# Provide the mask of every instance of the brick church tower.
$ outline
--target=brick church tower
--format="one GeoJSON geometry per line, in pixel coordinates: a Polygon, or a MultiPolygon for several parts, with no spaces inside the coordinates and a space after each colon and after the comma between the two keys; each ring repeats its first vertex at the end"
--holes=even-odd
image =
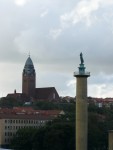
{"type": "Polygon", "coordinates": [[[33,63],[30,57],[31,56],[29,56],[26,61],[23,71],[22,78],[22,93],[23,93],[30,97],[34,97],[35,94],[35,90],[36,86],[35,88],[36,84],[36,75],[33,63]]]}

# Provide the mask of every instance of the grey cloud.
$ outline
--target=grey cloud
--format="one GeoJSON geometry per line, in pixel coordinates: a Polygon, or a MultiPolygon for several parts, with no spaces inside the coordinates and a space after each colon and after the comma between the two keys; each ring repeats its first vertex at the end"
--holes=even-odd
{"type": "MultiPolygon", "coordinates": [[[[72,11],[76,6],[79,2],[79,0],[64,1],[58,0],[50,1],[52,0],[34,0],[21,7],[15,4],[13,0],[5,0],[0,2],[0,21],[1,19],[0,28],[0,63],[8,63],[7,68],[9,64],[14,63],[18,65],[20,64],[24,66],[25,61],[30,50],[32,60],[37,70],[37,80],[39,74],[40,80],[36,82],[40,86],[44,86],[55,85],[59,91],[66,91],[67,87],[66,85],[67,81],[73,79],[73,72],[77,70],[80,62],[79,55],[82,51],[85,62],[86,69],[91,72],[92,76],[90,79],[90,84],[97,84],[98,82],[101,84],[104,82],[109,83],[112,82],[112,78],[110,76],[110,82],[109,82],[107,78],[103,78],[97,75],[101,72],[108,75],[113,75],[113,60],[113,29],[112,31],[113,24],[112,20],[113,16],[109,14],[111,14],[113,5],[105,5],[101,7],[96,11],[92,13],[90,17],[92,23],[89,27],[84,21],[79,22],[76,24],[71,24],[67,27],[62,27],[61,16],[72,11]],[[43,17],[40,15],[47,11],[47,14],[43,17]],[[53,36],[59,32],[56,38],[53,36]]],[[[15,82],[15,86],[19,87],[17,82],[15,82]]],[[[68,90],[72,93],[72,87],[68,90]]],[[[108,1],[104,0],[104,4],[108,1]]],[[[21,75],[22,70],[20,70],[21,75]]],[[[16,77],[16,71],[15,74],[16,77]]]]}

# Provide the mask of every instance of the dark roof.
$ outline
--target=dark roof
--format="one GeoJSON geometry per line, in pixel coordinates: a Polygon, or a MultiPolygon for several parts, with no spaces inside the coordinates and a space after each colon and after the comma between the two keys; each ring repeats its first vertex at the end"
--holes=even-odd
{"type": "Polygon", "coordinates": [[[13,109],[5,108],[0,108],[0,119],[7,119],[5,118],[10,119],[31,119],[46,120],[53,119],[58,116],[63,114],[65,113],[61,110],[35,110],[31,107],[14,107],[13,109]]]}
{"type": "Polygon", "coordinates": [[[47,87],[43,88],[36,88],[35,90],[35,94],[36,98],[41,99],[49,99],[50,94],[54,92],[56,92],[56,91],[55,87],[47,87]]]}
{"type": "Polygon", "coordinates": [[[8,93],[6,97],[13,98],[17,100],[20,100],[25,101],[29,100],[29,98],[26,94],[22,93],[9,93],[9,95],[8,93]]]}
{"type": "Polygon", "coordinates": [[[31,56],[29,56],[26,61],[23,72],[24,75],[35,75],[35,71],[33,63],[30,57],[31,56]]]}
{"type": "Polygon", "coordinates": [[[64,112],[63,110],[35,110],[31,107],[13,107],[13,109],[9,108],[0,108],[0,116],[3,115],[8,115],[6,116],[13,115],[23,115],[21,116],[26,115],[34,115],[37,116],[35,115],[42,116],[49,116],[47,117],[51,116],[55,117],[60,115],[65,113],[64,112]]]}
{"type": "Polygon", "coordinates": [[[7,94],[7,97],[11,97],[15,98],[23,96],[22,95],[22,93],[11,93],[7,94]]]}
{"type": "Polygon", "coordinates": [[[31,66],[29,65],[34,66],[32,61],[30,57],[31,56],[29,56],[26,61],[25,66],[31,66]]]}
{"type": "MultiPolygon", "coordinates": [[[[35,100],[49,100],[50,101],[54,99],[55,100],[59,100],[60,99],[58,94],[55,88],[56,87],[45,87],[43,88],[36,88],[35,91],[35,96],[32,98],[35,100]],[[55,98],[54,96],[55,93],[55,98]]],[[[30,101],[30,97],[29,97],[24,93],[19,93],[13,92],[15,93],[10,93],[6,96],[9,97],[14,98],[21,101],[21,100],[24,101],[30,101]]]]}

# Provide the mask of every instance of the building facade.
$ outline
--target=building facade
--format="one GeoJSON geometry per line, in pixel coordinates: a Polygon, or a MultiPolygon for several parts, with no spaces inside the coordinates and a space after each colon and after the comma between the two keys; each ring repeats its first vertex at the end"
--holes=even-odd
{"type": "Polygon", "coordinates": [[[0,122],[0,144],[1,146],[6,145],[8,145],[13,137],[16,133],[17,131],[18,130],[22,128],[31,127],[36,128],[45,124],[45,122],[49,121],[45,118],[40,117],[42,118],[40,118],[32,115],[27,116],[29,115],[17,115],[19,116],[15,115],[1,115],[0,122]]]}
{"type": "Polygon", "coordinates": [[[0,111],[0,147],[2,147],[8,145],[13,137],[19,129],[28,127],[37,128],[38,128],[45,125],[48,121],[51,121],[58,116],[63,115],[64,115],[64,112],[61,110],[35,110],[30,107],[14,107],[13,109],[5,108],[1,108],[0,111]]]}

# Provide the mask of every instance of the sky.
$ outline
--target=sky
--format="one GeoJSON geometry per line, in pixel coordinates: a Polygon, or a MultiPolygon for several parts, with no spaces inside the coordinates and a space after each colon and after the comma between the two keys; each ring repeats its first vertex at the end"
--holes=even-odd
{"type": "Polygon", "coordinates": [[[60,96],[76,96],[76,78],[72,76],[74,72],[77,71],[80,63],[80,54],[82,51],[86,69],[91,75],[88,79],[88,96],[95,97],[113,97],[113,0],[0,0],[0,97],[6,96],[9,93],[13,93],[16,88],[16,92],[21,92],[22,88],[22,72],[27,58],[29,53],[34,65],[36,72],[36,87],[55,87],[58,92],[60,96]]]}

